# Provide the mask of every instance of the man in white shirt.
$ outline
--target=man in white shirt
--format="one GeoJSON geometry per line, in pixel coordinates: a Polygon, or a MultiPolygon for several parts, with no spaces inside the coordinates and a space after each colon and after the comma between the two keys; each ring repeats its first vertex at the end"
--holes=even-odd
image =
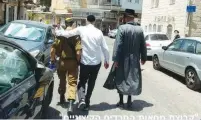
{"type": "Polygon", "coordinates": [[[104,65],[106,69],[109,67],[109,52],[108,47],[104,38],[102,31],[101,31],[95,27],[94,26],[95,20],[95,16],[91,15],[90,14],[87,18],[87,23],[89,24],[85,26],[77,27],[76,29],[69,31],[56,31],[56,35],[59,36],[72,37],[70,36],[80,35],[81,39],[82,49],[81,61],[80,66],[80,73],[78,87],[78,93],[79,103],[78,108],[85,110],[89,110],[90,104],[90,100],[95,84],[96,79],[101,66],[101,51],[102,51],[104,55],[105,61],[104,65]],[[85,96],[85,86],[87,82],[88,80],[88,86],[87,93],[85,96]]]}

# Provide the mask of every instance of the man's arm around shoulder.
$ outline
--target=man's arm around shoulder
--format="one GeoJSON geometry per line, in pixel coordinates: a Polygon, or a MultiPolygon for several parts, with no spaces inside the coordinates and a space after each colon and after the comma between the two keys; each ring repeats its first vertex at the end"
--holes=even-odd
{"type": "Polygon", "coordinates": [[[56,32],[56,36],[63,36],[67,38],[72,37],[76,35],[80,35],[80,34],[82,27],[78,27],[72,30],[68,31],[57,30],[56,32]]]}

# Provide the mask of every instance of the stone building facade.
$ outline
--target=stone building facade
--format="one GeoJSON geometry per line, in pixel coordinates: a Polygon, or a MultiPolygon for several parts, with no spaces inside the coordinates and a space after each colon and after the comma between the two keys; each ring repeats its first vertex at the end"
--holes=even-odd
{"type": "Polygon", "coordinates": [[[168,35],[169,39],[173,39],[174,35],[174,30],[178,30],[179,31],[181,36],[183,37],[188,36],[201,37],[201,1],[199,0],[150,0],[145,0],[143,1],[142,12],[142,16],[141,23],[143,28],[145,32],[160,32],[164,33],[168,35]],[[196,6],[196,12],[192,13],[188,13],[187,11],[187,7],[188,5],[192,5],[196,6]]]}

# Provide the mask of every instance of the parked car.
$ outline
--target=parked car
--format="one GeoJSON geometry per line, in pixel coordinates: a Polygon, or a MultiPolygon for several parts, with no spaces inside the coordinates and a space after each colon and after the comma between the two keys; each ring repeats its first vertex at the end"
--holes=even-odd
{"type": "Polygon", "coordinates": [[[109,37],[114,38],[115,38],[117,33],[117,29],[113,29],[115,30],[111,30],[108,34],[109,37]]]}
{"type": "Polygon", "coordinates": [[[159,70],[160,68],[164,68],[169,70],[175,73],[184,77],[185,77],[187,87],[194,90],[197,90],[201,88],[201,63],[201,38],[193,37],[188,37],[190,38],[186,38],[178,39],[167,46],[163,46],[161,50],[157,50],[159,51],[153,56],[153,65],[154,69],[159,70]]]}
{"type": "Polygon", "coordinates": [[[43,118],[44,119],[52,99],[53,91],[54,84],[53,73],[50,69],[45,67],[42,63],[38,62],[33,56],[16,43],[0,35],[0,93],[0,119],[22,119],[43,118]]]}
{"type": "Polygon", "coordinates": [[[145,33],[145,37],[147,49],[147,56],[151,57],[152,55],[153,57],[154,51],[159,49],[163,46],[165,46],[169,45],[172,41],[168,39],[167,35],[163,33],[145,33]]]}
{"type": "Polygon", "coordinates": [[[17,20],[7,24],[3,27],[0,30],[0,34],[1,32],[4,36],[5,37],[16,42],[20,45],[26,50],[28,51],[35,57],[40,61],[46,64],[49,62],[50,54],[50,48],[52,44],[54,41],[53,30],[54,30],[53,26],[45,24],[40,22],[24,20],[17,20]]]}

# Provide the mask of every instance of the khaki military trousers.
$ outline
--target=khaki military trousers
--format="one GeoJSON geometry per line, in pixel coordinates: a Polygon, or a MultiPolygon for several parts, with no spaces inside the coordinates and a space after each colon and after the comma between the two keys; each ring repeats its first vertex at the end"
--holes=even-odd
{"type": "Polygon", "coordinates": [[[59,88],[58,91],[60,95],[64,94],[68,100],[75,100],[76,98],[77,87],[78,71],[78,65],[77,61],[73,60],[59,60],[58,65],[57,73],[60,80],[59,88]]]}

